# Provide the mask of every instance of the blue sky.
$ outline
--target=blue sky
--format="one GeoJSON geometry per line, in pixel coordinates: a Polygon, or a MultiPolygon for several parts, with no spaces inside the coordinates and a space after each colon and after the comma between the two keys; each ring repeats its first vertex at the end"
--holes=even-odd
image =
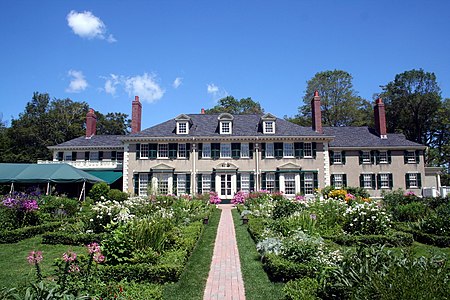
{"type": "Polygon", "coordinates": [[[2,16],[0,23],[0,112],[9,124],[12,117],[17,119],[34,92],[49,93],[52,98],[69,98],[75,101],[87,101],[92,108],[101,112],[123,112],[131,115],[131,102],[135,95],[139,95],[143,104],[143,129],[184,113],[199,113],[201,109],[213,107],[219,98],[229,94],[237,98],[251,97],[260,102],[264,109],[280,117],[296,115],[308,81],[319,71],[342,69],[353,75],[355,90],[364,98],[371,100],[374,93],[380,92],[380,86],[392,81],[395,75],[408,70],[421,68],[436,75],[444,97],[450,97],[450,1],[344,1],[140,1],[35,1],[0,1],[2,16]]]}

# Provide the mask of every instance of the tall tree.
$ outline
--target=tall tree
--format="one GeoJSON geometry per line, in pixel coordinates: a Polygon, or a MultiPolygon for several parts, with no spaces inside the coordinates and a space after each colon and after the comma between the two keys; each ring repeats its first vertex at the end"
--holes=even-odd
{"type": "Polygon", "coordinates": [[[358,96],[356,92],[353,88],[352,77],[349,73],[341,70],[335,70],[316,73],[314,77],[307,82],[307,88],[303,99],[304,105],[299,108],[299,114],[294,118],[289,120],[305,126],[311,124],[311,107],[310,103],[315,91],[319,91],[321,98],[322,122],[324,126],[362,126],[369,125],[372,118],[366,118],[371,110],[371,106],[368,101],[358,96]]]}
{"type": "Polygon", "coordinates": [[[404,133],[407,138],[418,143],[430,145],[432,137],[432,129],[436,122],[436,113],[441,106],[441,94],[440,89],[436,81],[436,77],[434,73],[426,72],[421,69],[417,70],[413,69],[396,75],[394,81],[390,82],[385,86],[383,86],[383,91],[380,96],[382,97],[386,107],[386,111],[387,127],[389,132],[398,131],[404,133]]]}
{"type": "Polygon", "coordinates": [[[233,114],[262,114],[264,111],[261,106],[259,102],[252,100],[251,97],[245,98],[238,100],[231,96],[226,97],[219,100],[217,105],[210,109],[205,110],[205,114],[212,114],[221,113],[225,112],[233,114]]]}
{"type": "Polygon", "coordinates": [[[97,119],[97,134],[110,135],[124,135],[130,133],[131,124],[131,120],[129,119],[127,114],[121,113],[108,113],[104,115],[96,111],[97,119]]]}

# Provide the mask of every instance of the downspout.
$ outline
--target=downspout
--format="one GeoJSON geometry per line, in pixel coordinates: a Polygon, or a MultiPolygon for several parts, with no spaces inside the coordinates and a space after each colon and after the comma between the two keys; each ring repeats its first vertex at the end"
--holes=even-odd
{"type": "Polygon", "coordinates": [[[195,137],[193,137],[192,140],[193,140],[192,147],[192,172],[191,185],[192,187],[191,194],[195,195],[195,191],[197,191],[197,187],[196,186],[197,182],[196,177],[196,148],[195,137]]]}
{"type": "MultiPolygon", "coordinates": [[[[256,168],[256,181],[255,179],[256,185],[255,190],[258,191],[260,190],[260,182],[259,177],[260,179],[259,173],[260,175],[259,164],[259,152],[260,142],[259,144],[258,141],[255,146],[256,168]]],[[[259,140],[257,136],[256,139],[257,141],[259,140]]]]}

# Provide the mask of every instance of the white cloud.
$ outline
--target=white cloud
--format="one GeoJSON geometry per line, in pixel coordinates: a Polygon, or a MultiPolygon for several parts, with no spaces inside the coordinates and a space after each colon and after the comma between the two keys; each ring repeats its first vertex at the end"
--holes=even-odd
{"type": "Polygon", "coordinates": [[[120,80],[119,76],[114,74],[110,74],[110,77],[106,79],[104,87],[104,91],[108,94],[110,94],[113,96],[115,96],[116,92],[116,87],[120,84],[120,80]]]}
{"type": "Polygon", "coordinates": [[[88,85],[88,84],[82,72],[83,71],[69,70],[68,73],[68,77],[72,77],[69,86],[66,90],[66,92],[68,92],[77,93],[86,89],[88,85]]]}
{"type": "Polygon", "coordinates": [[[106,27],[102,20],[94,15],[89,11],[80,12],[80,13],[72,10],[67,16],[68,25],[73,31],[77,35],[83,38],[91,39],[96,38],[105,40],[111,43],[118,41],[111,34],[107,35],[106,27]]]}
{"type": "Polygon", "coordinates": [[[177,77],[172,84],[173,88],[177,89],[182,83],[182,79],[184,78],[178,77],[177,77]]]}
{"type": "Polygon", "coordinates": [[[207,93],[210,94],[215,101],[229,95],[227,91],[224,89],[217,86],[213,83],[207,85],[207,93]]]}
{"type": "Polygon", "coordinates": [[[129,95],[139,95],[141,100],[146,101],[150,103],[154,102],[162,98],[165,92],[165,90],[160,87],[158,83],[155,75],[151,74],[144,73],[142,76],[138,75],[134,76],[135,77],[130,77],[125,80],[125,89],[129,95]]]}
{"type": "Polygon", "coordinates": [[[216,85],[212,83],[213,84],[208,84],[207,87],[207,92],[210,94],[214,95],[218,93],[219,89],[216,85]]]}

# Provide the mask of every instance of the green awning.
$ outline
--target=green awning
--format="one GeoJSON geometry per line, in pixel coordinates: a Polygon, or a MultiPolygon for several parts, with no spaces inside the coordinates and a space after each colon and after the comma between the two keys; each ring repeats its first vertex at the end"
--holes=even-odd
{"type": "Polygon", "coordinates": [[[101,179],[105,181],[106,183],[111,184],[118,180],[119,179],[123,176],[123,172],[115,171],[85,171],[92,175],[101,179]]]}

